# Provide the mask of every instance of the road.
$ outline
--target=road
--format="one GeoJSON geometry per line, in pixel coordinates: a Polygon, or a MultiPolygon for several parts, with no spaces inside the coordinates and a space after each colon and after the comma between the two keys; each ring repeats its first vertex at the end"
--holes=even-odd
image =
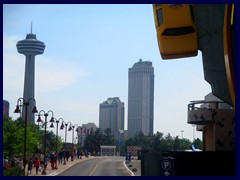
{"type": "Polygon", "coordinates": [[[65,171],[57,175],[60,176],[130,176],[131,174],[126,168],[124,164],[124,157],[98,157],[96,158],[87,160],[83,162],[76,164],[65,171]]]}

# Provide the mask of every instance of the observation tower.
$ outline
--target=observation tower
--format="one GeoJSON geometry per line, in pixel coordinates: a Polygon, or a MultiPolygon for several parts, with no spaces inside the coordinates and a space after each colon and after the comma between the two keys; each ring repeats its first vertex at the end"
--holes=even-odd
{"type": "MultiPolygon", "coordinates": [[[[23,97],[26,101],[31,98],[34,98],[35,86],[34,79],[35,81],[35,56],[41,54],[43,54],[45,48],[45,44],[37,39],[35,34],[32,34],[32,25],[31,27],[31,33],[26,35],[26,39],[17,42],[16,46],[17,46],[18,53],[25,55],[26,59],[25,64],[25,69],[24,88],[24,92],[23,97]]],[[[34,124],[34,114],[31,112],[34,106],[34,101],[30,101],[29,103],[28,114],[28,122],[32,124],[34,124]]],[[[25,112],[25,106],[23,106],[22,112],[25,112]]],[[[22,113],[23,117],[24,120],[25,118],[25,113],[22,113]]]]}

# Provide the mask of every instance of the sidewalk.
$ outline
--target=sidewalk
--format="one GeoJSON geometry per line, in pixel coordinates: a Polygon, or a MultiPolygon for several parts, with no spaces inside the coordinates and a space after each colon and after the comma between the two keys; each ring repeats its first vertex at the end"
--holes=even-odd
{"type": "Polygon", "coordinates": [[[132,176],[141,176],[141,160],[137,160],[135,157],[134,159],[132,159],[129,163],[125,161],[125,164],[129,171],[131,172],[132,176]]]}
{"type": "MultiPolygon", "coordinates": [[[[77,159],[77,158],[72,161],[71,161],[70,157],[68,162],[66,162],[66,165],[62,164],[57,164],[58,168],[59,169],[56,169],[52,170],[51,168],[51,164],[50,162],[47,166],[46,173],[46,175],[42,175],[41,171],[40,173],[39,171],[37,175],[36,173],[36,169],[37,168],[33,167],[32,172],[32,174],[27,176],[55,176],[72,166],[76,164],[84,161],[90,159],[94,158],[94,156],[89,156],[88,158],[84,156],[82,156],[82,159],[77,159]]],[[[27,165],[26,168],[27,170],[27,165]]]]}

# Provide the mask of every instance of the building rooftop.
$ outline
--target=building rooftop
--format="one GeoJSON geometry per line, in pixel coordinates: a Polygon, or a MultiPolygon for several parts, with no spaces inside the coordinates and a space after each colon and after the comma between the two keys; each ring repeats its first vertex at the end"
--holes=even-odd
{"type": "Polygon", "coordinates": [[[101,104],[108,105],[116,104],[120,102],[121,102],[119,98],[120,97],[112,97],[114,98],[109,98],[101,104]]]}
{"type": "Polygon", "coordinates": [[[133,65],[133,68],[138,67],[151,66],[152,66],[152,62],[150,61],[142,61],[142,59],[139,59],[139,61],[133,65]]]}

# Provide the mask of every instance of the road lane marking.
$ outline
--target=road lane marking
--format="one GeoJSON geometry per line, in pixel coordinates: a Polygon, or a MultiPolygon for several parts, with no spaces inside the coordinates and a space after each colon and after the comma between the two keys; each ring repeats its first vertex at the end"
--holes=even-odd
{"type": "Polygon", "coordinates": [[[97,164],[96,164],[94,168],[90,174],[89,176],[93,176],[92,175],[95,171],[99,163],[97,164]]]}
{"type": "Polygon", "coordinates": [[[131,176],[135,176],[135,175],[127,166],[124,160],[123,163],[125,167],[130,175],[131,176]]]}

